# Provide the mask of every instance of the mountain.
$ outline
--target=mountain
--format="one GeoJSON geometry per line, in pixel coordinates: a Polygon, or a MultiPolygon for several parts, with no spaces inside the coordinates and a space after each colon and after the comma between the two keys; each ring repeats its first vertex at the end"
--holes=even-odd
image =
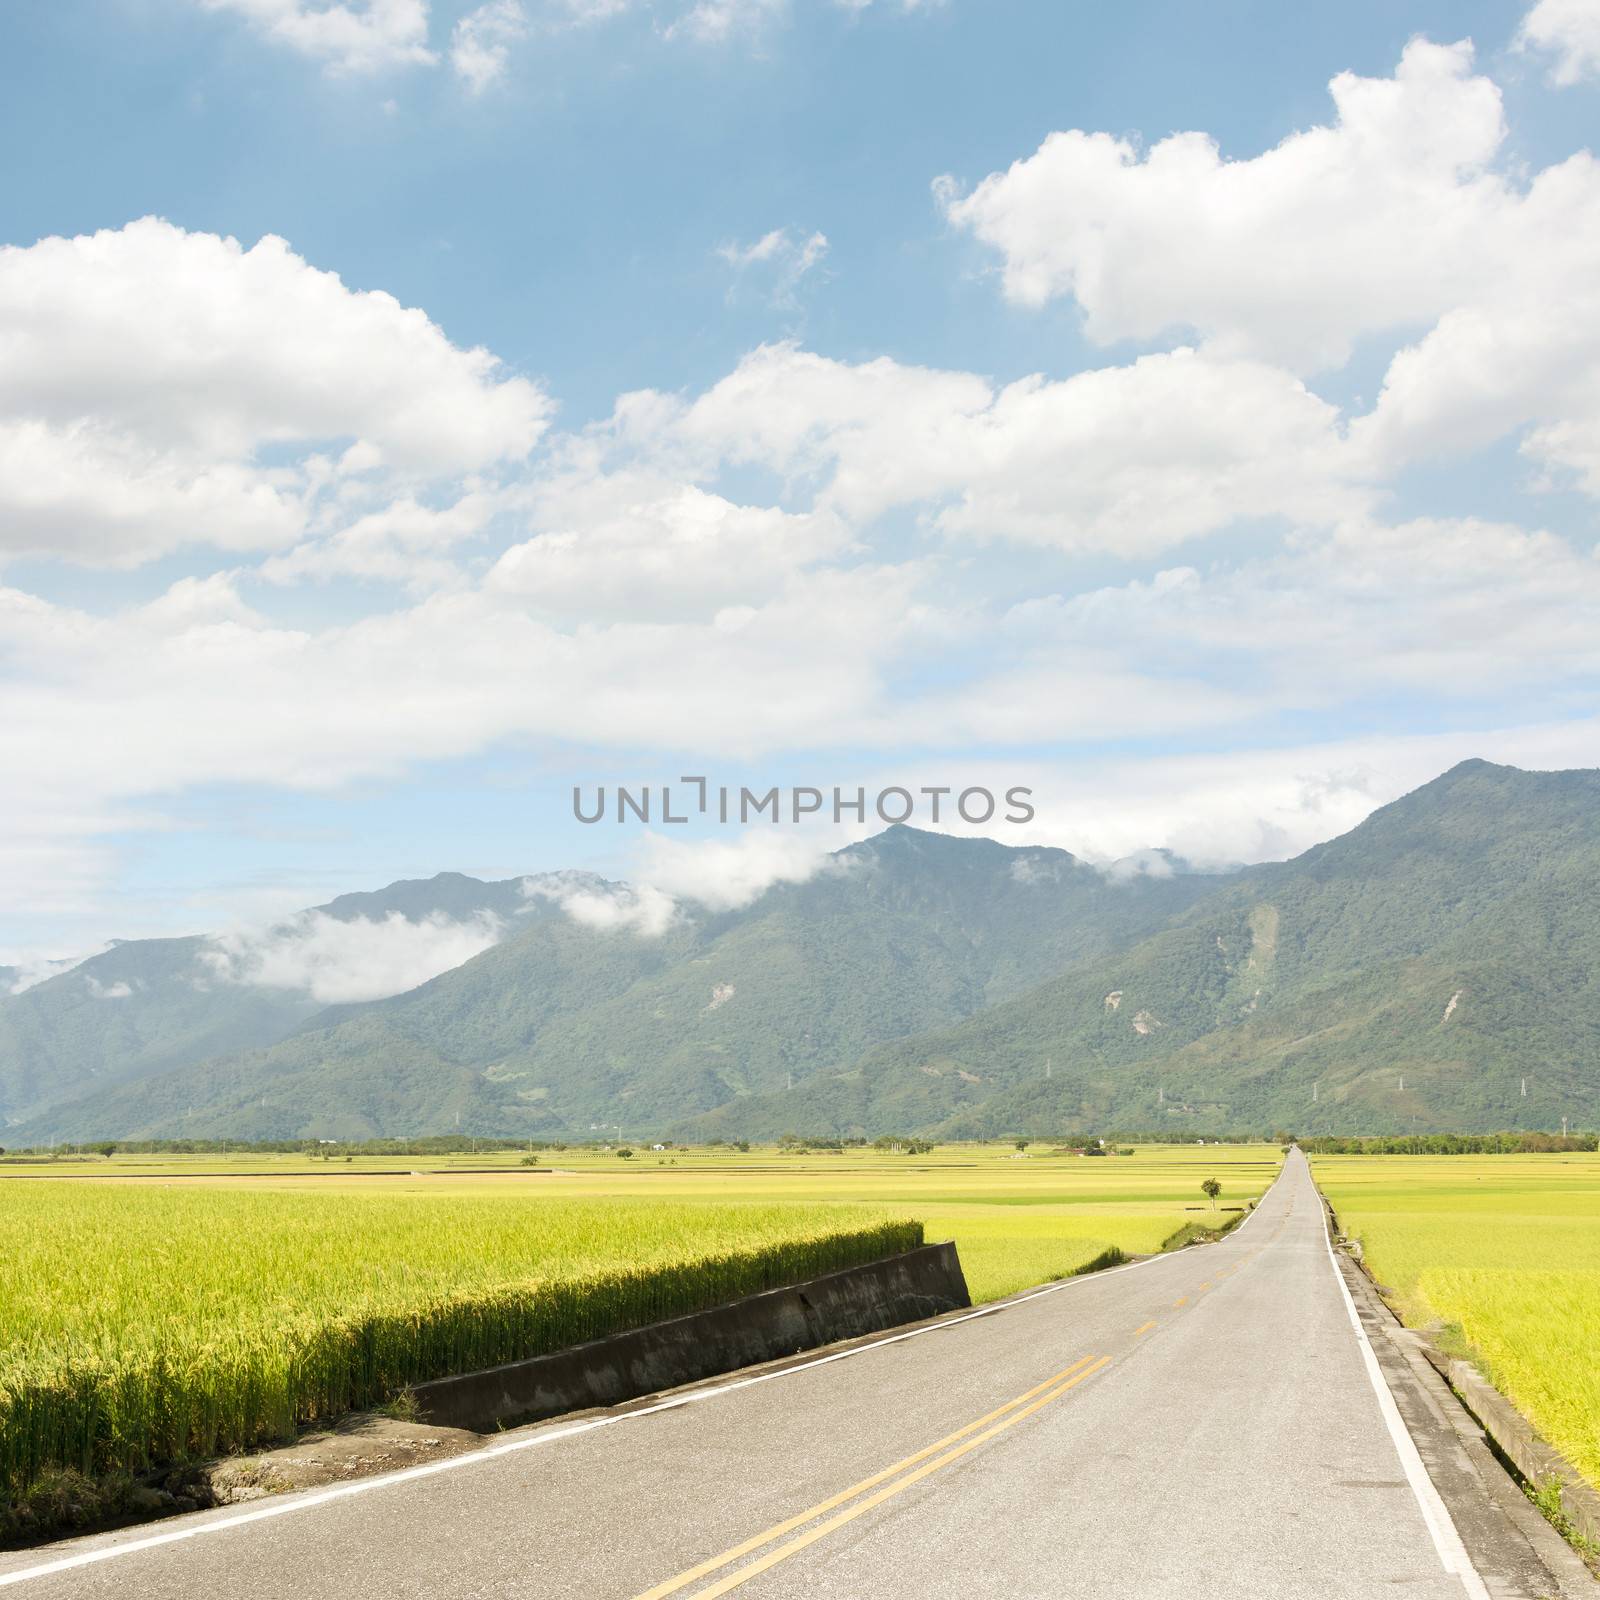
{"type": "MultiPolygon", "coordinates": [[[[501,942],[405,994],[275,1020],[282,1033],[189,1059],[117,1084],[128,1063],[114,1058],[75,1091],[10,1131],[9,1143],[143,1136],[340,1137],[449,1131],[552,1137],[603,1127],[692,1138],[917,1131],[944,1137],[1098,1129],[1291,1128],[1301,1132],[1594,1125],[1600,1099],[1600,772],[1529,773],[1474,760],[1376,812],[1357,828],[1292,860],[1207,877],[1152,855],[1136,875],[1097,871],[1066,853],[896,828],[836,854],[808,882],[774,886],[741,911],[683,913],[652,936],[627,929],[627,890],[562,874],[523,888],[501,942]]],[[[343,914],[427,916],[446,891],[399,884],[343,914]]],[[[89,963],[14,1000],[74,983],[127,981],[89,963]]],[[[470,915],[491,887],[455,879],[454,917],[470,915]]],[[[268,1000],[236,983],[229,1003],[268,1000]]]]}
{"type": "Polygon", "coordinates": [[[1600,1089],[1600,772],[1530,773],[1473,760],[1377,812],[1356,829],[1289,862],[1245,869],[1149,938],[1115,954],[1082,962],[1020,996],[954,1026],[881,1046],[843,1073],[818,1075],[791,1094],[736,1103],[679,1125],[684,1136],[897,1128],[934,1131],[949,1137],[1085,1128],[1286,1127],[1304,1132],[1557,1126],[1562,1116],[1593,1126],[1600,1089]]]}
{"type": "MultiPolygon", "coordinates": [[[[327,1008],[307,987],[271,987],[228,977],[237,959],[251,951],[205,936],[113,942],[109,949],[16,994],[0,971],[0,1128],[25,1122],[61,1103],[109,1085],[130,1084],[214,1057],[274,1043],[327,1008]]],[[[526,907],[519,880],[490,883],[446,872],[428,880],[402,881],[372,893],[344,895],[265,932],[263,938],[280,946],[316,932],[318,919],[340,923],[400,917],[417,924],[434,917],[457,923],[477,916],[513,920],[526,907]]]]}
{"type": "Polygon", "coordinates": [[[615,1124],[649,1132],[671,1121],[849,1066],[874,1046],[954,1022],[1024,992],[1054,972],[1133,944],[1212,891],[1219,879],[1173,869],[1118,880],[1058,850],[1011,847],[896,827],[836,854],[807,882],[774,886],[743,911],[685,914],[657,937],[583,924],[536,894],[524,923],[501,943],[405,995],[325,1012],[268,1047],[242,1050],[53,1107],[11,1132],[14,1142],[167,1135],[258,1137],[405,1135],[453,1129],[523,1136],[615,1124]]]}

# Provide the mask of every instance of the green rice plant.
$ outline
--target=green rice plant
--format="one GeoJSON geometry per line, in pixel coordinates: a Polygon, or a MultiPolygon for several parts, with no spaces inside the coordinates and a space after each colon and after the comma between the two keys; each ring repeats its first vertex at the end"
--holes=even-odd
{"type": "Polygon", "coordinates": [[[921,1224],[864,1208],[557,1199],[516,1194],[265,1193],[208,1187],[145,1188],[54,1182],[5,1185],[0,1202],[0,1496],[13,1498],[48,1469],[65,1468],[96,1476],[243,1449],[292,1435],[297,1426],[375,1404],[429,1379],[521,1359],[912,1248],[922,1242],[921,1224]]]}
{"type": "Polygon", "coordinates": [[[1600,1158],[1592,1154],[1469,1157],[1317,1157],[1313,1169],[1348,1235],[1361,1239],[1366,1263],[1409,1324],[1446,1324],[1446,1342],[1469,1357],[1595,1487],[1600,1488],[1600,1158]]]}

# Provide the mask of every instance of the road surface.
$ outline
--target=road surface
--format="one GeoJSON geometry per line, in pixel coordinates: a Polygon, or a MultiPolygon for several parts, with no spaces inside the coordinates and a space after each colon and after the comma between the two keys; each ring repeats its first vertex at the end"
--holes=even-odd
{"type": "Polygon", "coordinates": [[[1319,1199],[1298,1151],[1254,1215],[1226,1241],[1056,1286],[976,1314],[615,1412],[503,1434],[486,1450],[413,1471],[0,1557],[0,1585],[30,1600],[131,1595],[143,1600],[546,1596],[590,1600],[736,1595],[740,1597],[1116,1597],[1120,1600],[1449,1600],[1570,1595],[1541,1561],[1504,1489],[1481,1478],[1434,1404],[1394,1375],[1400,1413],[1366,1338],[1328,1247],[1319,1199]]]}

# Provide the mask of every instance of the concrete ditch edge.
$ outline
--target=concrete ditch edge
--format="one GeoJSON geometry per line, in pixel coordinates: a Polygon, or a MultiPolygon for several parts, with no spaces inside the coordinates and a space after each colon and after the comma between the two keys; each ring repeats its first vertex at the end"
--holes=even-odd
{"type": "MultiPolygon", "coordinates": [[[[1326,1222],[1336,1249],[1336,1259],[1399,1406],[1444,1500],[1460,1521],[1460,1470],[1466,1467],[1547,1572],[1561,1598],[1593,1596],[1600,1590],[1594,1574],[1578,1552],[1528,1499],[1515,1473],[1538,1483],[1505,1447],[1501,1436],[1453,1382],[1449,1368],[1460,1368],[1498,1403],[1497,1423],[1509,1434],[1519,1430],[1570,1473],[1575,1471],[1534,1433],[1531,1424],[1469,1366],[1443,1355],[1422,1332],[1406,1327],[1385,1300],[1381,1288],[1342,1231],[1332,1205],[1322,1196],[1326,1222]],[[1417,1438],[1417,1417],[1394,1384],[1401,1371],[1409,1377],[1414,1396],[1426,1399],[1432,1416],[1455,1436],[1459,1452],[1448,1452],[1454,1461],[1446,1461],[1417,1438]]],[[[1476,1561],[1492,1552],[1503,1560],[1511,1555],[1503,1538],[1493,1537],[1491,1529],[1478,1521],[1458,1528],[1476,1561]]],[[[1507,1592],[1491,1583],[1491,1594],[1507,1592]]],[[[1579,1482],[1585,1496],[1594,1493],[1579,1482]]]]}
{"type": "Polygon", "coordinates": [[[514,1363],[418,1385],[414,1391],[420,1419],[433,1427],[452,1427],[487,1433],[593,1407],[606,1407],[842,1341],[882,1332],[967,1307],[972,1303],[955,1245],[942,1242],[695,1313],[514,1363]]]}

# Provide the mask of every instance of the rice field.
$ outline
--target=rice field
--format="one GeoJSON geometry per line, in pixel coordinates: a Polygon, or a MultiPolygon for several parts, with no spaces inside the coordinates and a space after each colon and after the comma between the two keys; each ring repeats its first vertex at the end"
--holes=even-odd
{"type": "Polygon", "coordinates": [[[1091,1160],[995,1146],[954,1146],[913,1158],[871,1151],[784,1156],[773,1150],[640,1152],[627,1163],[604,1151],[545,1152],[554,1172],[521,1171],[508,1151],[410,1169],[412,1157],[315,1164],[302,1156],[114,1157],[0,1168],[0,1494],[15,1491],[48,1465],[97,1473],[241,1450],[291,1435],[297,1426],[376,1403],[413,1382],[517,1359],[938,1239],[956,1239],[975,1301],[985,1301],[1078,1271],[1110,1253],[1147,1254],[1208,1209],[1198,1185],[1208,1175],[1223,1181],[1222,1206],[1249,1204],[1278,1172],[1276,1146],[1140,1148],[1134,1156],[1091,1160]]]}
{"type": "Polygon", "coordinates": [[[378,1402],[411,1383],[529,1356],[913,1247],[922,1241],[918,1223],[862,1208],[675,1203],[464,1193],[267,1192],[199,1186],[149,1186],[6,1182],[0,1196],[0,1483],[14,1495],[47,1466],[71,1467],[93,1475],[227,1452],[290,1436],[298,1425],[378,1402]]]}
{"type": "Polygon", "coordinates": [[[1600,1488],[1600,1156],[1590,1154],[1473,1157],[1316,1157],[1312,1169],[1347,1233],[1361,1240],[1368,1265],[1407,1324],[1444,1324],[1443,1342],[1469,1356],[1596,1488],[1600,1488]]]}

